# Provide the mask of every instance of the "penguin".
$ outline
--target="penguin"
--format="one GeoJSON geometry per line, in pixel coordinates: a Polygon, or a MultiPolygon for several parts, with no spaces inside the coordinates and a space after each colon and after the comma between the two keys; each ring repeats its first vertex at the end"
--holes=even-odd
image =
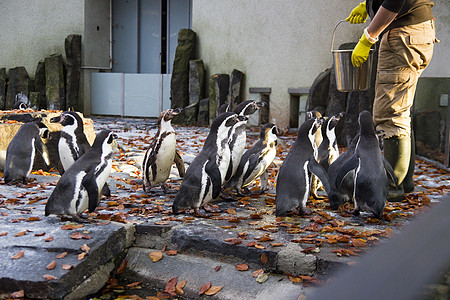
{"type": "Polygon", "coordinates": [[[355,207],[352,213],[357,216],[362,211],[371,212],[376,218],[381,218],[385,207],[387,197],[389,180],[388,175],[397,186],[397,180],[392,168],[384,158],[380,149],[378,139],[370,112],[365,110],[361,112],[358,119],[360,127],[360,136],[356,145],[354,153],[348,160],[339,170],[336,179],[336,186],[339,188],[348,172],[355,171],[354,180],[354,197],[355,207]]]}
{"type": "MultiPolygon", "coordinates": [[[[319,179],[314,175],[312,175],[311,182],[311,194],[314,198],[315,199],[323,199],[324,197],[319,196],[317,192],[322,186],[319,179]]],[[[326,117],[323,117],[321,113],[320,112],[316,110],[311,110],[313,111],[308,111],[306,114],[307,119],[312,119],[316,118],[321,120],[321,124],[322,124],[325,119],[326,121],[326,117]]],[[[322,125],[320,125],[319,126],[315,133],[314,140],[317,149],[321,144],[323,140],[322,131],[322,125]]],[[[319,163],[318,150],[316,153],[315,151],[316,159],[319,163]]]]}
{"type": "MultiPolygon", "coordinates": [[[[161,113],[158,120],[158,130],[151,144],[145,154],[142,166],[143,187],[146,194],[151,194],[151,187],[161,184],[164,192],[169,193],[165,183],[169,177],[171,168],[175,158],[181,158],[176,152],[176,141],[175,132],[171,124],[171,120],[182,111],[181,107],[176,109],[169,109],[162,112],[161,113]]],[[[184,176],[184,165],[181,161],[182,170],[179,172],[181,177],[184,176]]]]}
{"type": "Polygon", "coordinates": [[[91,147],[84,133],[83,122],[78,113],[71,111],[64,111],[60,116],[51,118],[49,122],[54,123],[60,122],[62,126],[60,138],[58,144],[58,150],[59,156],[64,172],[78,159],[91,148],[91,147]]]}
{"type": "Polygon", "coordinates": [[[354,154],[355,148],[360,136],[359,131],[356,136],[352,140],[349,146],[346,151],[335,160],[329,167],[327,171],[329,178],[331,189],[330,193],[328,196],[330,207],[333,210],[337,210],[340,205],[353,199],[354,185],[354,171],[349,172],[339,187],[336,186],[336,178],[338,173],[340,169],[354,154]]]}
{"type": "Polygon", "coordinates": [[[30,101],[27,96],[27,95],[21,92],[20,91],[17,95],[16,93],[15,100],[13,105],[13,109],[17,109],[24,110],[28,109],[30,106],[30,101]]]}
{"type": "Polygon", "coordinates": [[[280,134],[280,130],[272,123],[267,123],[261,128],[260,139],[248,150],[243,154],[238,166],[236,173],[233,176],[224,186],[224,188],[234,188],[239,195],[241,195],[240,189],[246,187],[255,181],[259,177],[261,177],[260,187],[263,192],[267,187],[268,176],[266,171],[275,158],[277,145],[277,135],[280,134]]]}
{"type": "Polygon", "coordinates": [[[24,183],[28,180],[28,177],[32,170],[32,169],[36,155],[36,151],[40,153],[47,166],[50,165],[49,156],[47,148],[41,139],[47,139],[50,137],[50,133],[47,127],[42,123],[29,122],[22,125],[12,139],[7,147],[6,158],[4,173],[4,179],[5,183],[20,181],[24,183]]]}
{"type": "MultiPolygon", "coordinates": [[[[230,180],[235,173],[238,167],[239,163],[244,151],[246,144],[246,123],[244,123],[234,129],[234,132],[231,132],[231,137],[229,142],[229,146],[231,154],[231,158],[226,175],[225,180],[226,181],[230,180]]],[[[234,108],[233,112],[241,116],[249,116],[256,112],[260,108],[267,104],[264,102],[259,102],[252,100],[249,100],[242,102],[234,108]]]]}
{"type": "Polygon", "coordinates": [[[180,208],[193,208],[195,214],[200,215],[199,207],[218,197],[221,191],[221,187],[227,171],[230,159],[230,152],[229,145],[230,131],[236,125],[247,121],[248,117],[240,116],[232,112],[224,112],[213,120],[210,131],[200,152],[192,162],[186,172],[179,190],[174,200],[172,208],[174,214],[178,214],[180,208]]]}
{"type": "Polygon", "coordinates": [[[101,198],[101,192],[111,171],[113,152],[113,148],[117,146],[116,142],[117,136],[112,131],[104,130],[97,134],[94,142],[91,148],[81,157],[72,164],[64,173],[59,180],[48,200],[45,209],[45,215],[56,214],[73,216],[74,220],[82,222],[81,215],[87,208],[89,212],[93,212],[99,203],[101,198]]]}
{"type": "Polygon", "coordinates": [[[329,118],[324,119],[324,123],[321,125],[321,129],[322,141],[318,149],[318,160],[322,167],[327,171],[329,166],[339,157],[339,152],[335,129],[340,119],[345,114],[342,112],[338,114],[329,118]]]}
{"type": "Polygon", "coordinates": [[[315,134],[321,124],[322,119],[317,118],[313,118],[304,122],[299,129],[297,138],[279,170],[276,185],[276,216],[285,216],[288,211],[296,208],[300,216],[309,212],[306,207],[306,203],[310,194],[311,180],[311,173],[315,175],[319,178],[328,194],[330,190],[330,186],[327,174],[324,169],[320,166],[316,160],[317,154],[317,147],[315,141],[315,134]]]}

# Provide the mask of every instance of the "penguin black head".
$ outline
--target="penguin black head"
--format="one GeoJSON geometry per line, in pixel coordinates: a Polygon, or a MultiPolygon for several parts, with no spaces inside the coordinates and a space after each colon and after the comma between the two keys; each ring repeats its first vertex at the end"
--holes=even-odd
{"type": "Polygon", "coordinates": [[[171,120],[177,115],[182,112],[183,109],[181,108],[176,108],[174,109],[169,109],[164,111],[160,114],[159,121],[158,123],[160,124],[162,119],[166,122],[170,121],[171,120]]]}
{"type": "Polygon", "coordinates": [[[83,128],[83,122],[81,118],[78,114],[78,113],[71,111],[66,111],[60,114],[60,116],[49,119],[51,123],[55,123],[60,122],[62,126],[70,126],[75,125],[75,127],[83,128]]]}
{"type": "Polygon", "coordinates": [[[36,122],[35,122],[39,129],[39,134],[42,139],[51,139],[50,132],[50,131],[47,126],[43,123],[39,121],[38,121],[36,122]]]}
{"type": "Polygon", "coordinates": [[[374,136],[376,135],[375,126],[374,126],[372,117],[371,113],[366,110],[365,110],[360,113],[359,118],[359,122],[361,134],[363,136],[374,136]]]}
{"type": "Polygon", "coordinates": [[[252,100],[247,100],[237,105],[233,111],[234,112],[239,115],[243,116],[248,115],[250,115],[257,111],[260,108],[266,105],[266,103],[264,102],[259,102],[252,100]]]}
{"type": "Polygon", "coordinates": [[[92,148],[103,149],[106,147],[104,146],[111,148],[116,146],[117,144],[116,139],[118,138],[116,134],[109,130],[103,130],[98,133],[97,133],[96,137],[92,146],[92,148]]]}
{"type": "Polygon", "coordinates": [[[320,118],[322,118],[322,114],[319,111],[315,110],[311,110],[313,111],[308,111],[306,114],[307,119],[320,118]]]}

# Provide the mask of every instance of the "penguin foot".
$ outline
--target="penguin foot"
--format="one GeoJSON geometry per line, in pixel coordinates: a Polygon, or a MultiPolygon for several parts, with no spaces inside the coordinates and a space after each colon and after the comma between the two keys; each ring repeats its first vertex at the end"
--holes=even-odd
{"type": "Polygon", "coordinates": [[[355,216],[359,216],[360,214],[360,210],[356,208],[352,211],[352,214],[355,216]]]}
{"type": "Polygon", "coordinates": [[[162,186],[161,184],[161,187],[164,193],[167,194],[176,194],[177,192],[176,190],[170,189],[167,185],[163,184],[162,186]]]}
{"type": "Polygon", "coordinates": [[[325,196],[319,196],[318,194],[314,193],[312,193],[313,198],[316,200],[322,200],[328,198],[325,196]]]}
{"type": "Polygon", "coordinates": [[[92,223],[92,221],[87,218],[89,217],[82,215],[74,215],[73,217],[72,215],[72,220],[80,223],[92,223]]]}
{"type": "Polygon", "coordinates": [[[220,195],[221,199],[225,201],[234,202],[238,200],[236,199],[232,196],[233,195],[225,192],[222,192],[220,195]]]}
{"type": "Polygon", "coordinates": [[[299,207],[298,210],[298,215],[302,216],[304,215],[308,215],[312,214],[312,211],[306,207],[299,207]]]}
{"type": "Polygon", "coordinates": [[[217,207],[213,207],[215,206],[205,204],[202,208],[206,211],[209,212],[214,213],[221,212],[221,210],[217,207]]]}
{"type": "Polygon", "coordinates": [[[194,207],[194,211],[193,215],[196,217],[201,218],[209,218],[212,216],[209,214],[205,214],[201,213],[199,208],[197,206],[195,209],[194,207]]]}

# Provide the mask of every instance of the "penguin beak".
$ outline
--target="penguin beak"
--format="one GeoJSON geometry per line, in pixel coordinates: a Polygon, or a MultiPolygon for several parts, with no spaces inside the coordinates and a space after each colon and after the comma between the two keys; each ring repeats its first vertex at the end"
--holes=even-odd
{"type": "Polygon", "coordinates": [[[173,109],[171,114],[174,116],[177,115],[183,111],[183,108],[175,108],[177,109],[173,109]]]}
{"type": "Polygon", "coordinates": [[[60,116],[54,117],[50,119],[50,123],[57,123],[61,121],[61,114],[60,116]]]}
{"type": "Polygon", "coordinates": [[[256,103],[257,107],[261,108],[262,107],[268,106],[269,105],[265,102],[258,102],[256,103]]]}
{"type": "Polygon", "coordinates": [[[238,120],[241,121],[248,121],[249,118],[246,116],[238,116],[238,120]]]}

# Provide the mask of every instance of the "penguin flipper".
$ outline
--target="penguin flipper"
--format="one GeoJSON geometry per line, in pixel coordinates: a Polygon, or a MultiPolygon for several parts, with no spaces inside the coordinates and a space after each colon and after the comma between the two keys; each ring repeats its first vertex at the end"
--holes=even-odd
{"type": "Polygon", "coordinates": [[[335,180],[335,186],[339,188],[340,187],[345,176],[351,171],[357,168],[359,164],[359,160],[355,154],[352,157],[347,160],[347,161],[339,170],[335,180]]]}
{"type": "Polygon", "coordinates": [[[386,171],[387,172],[394,183],[397,188],[398,186],[398,180],[391,165],[390,164],[383,155],[383,159],[384,167],[386,171]]]}
{"type": "Polygon", "coordinates": [[[331,187],[329,181],[329,177],[327,173],[323,167],[319,165],[319,164],[315,159],[311,158],[309,161],[308,166],[308,170],[316,176],[317,176],[322,183],[325,190],[328,196],[331,192],[331,187]]]}
{"type": "Polygon", "coordinates": [[[88,194],[88,201],[89,203],[88,208],[89,212],[93,212],[97,206],[99,201],[99,192],[95,178],[95,173],[93,168],[91,171],[86,174],[83,178],[82,182],[82,186],[87,190],[88,194]]]}
{"type": "Polygon", "coordinates": [[[41,155],[44,160],[44,161],[48,167],[50,164],[50,159],[49,161],[48,151],[46,146],[39,137],[35,142],[35,146],[37,150],[41,155]]]}
{"type": "Polygon", "coordinates": [[[221,189],[221,176],[220,171],[217,165],[214,160],[210,160],[205,166],[205,170],[207,174],[210,178],[212,183],[212,195],[213,199],[215,199],[219,196],[221,189]]]}
{"type": "Polygon", "coordinates": [[[185,166],[181,156],[178,152],[178,151],[175,150],[175,152],[174,161],[178,170],[179,175],[182,179],[184,177],[186,173],[185,168],[185,166]]]}
{"type": "Polygon", "coordinates": [[[252,154],[249,158],[248,160],[249,164],[246,173],[244,174],[243,181],[244,183],[246,180],[252,173],[255,169],[257,165],[259,157],[260,156],[256,154],[252,154]]]}

